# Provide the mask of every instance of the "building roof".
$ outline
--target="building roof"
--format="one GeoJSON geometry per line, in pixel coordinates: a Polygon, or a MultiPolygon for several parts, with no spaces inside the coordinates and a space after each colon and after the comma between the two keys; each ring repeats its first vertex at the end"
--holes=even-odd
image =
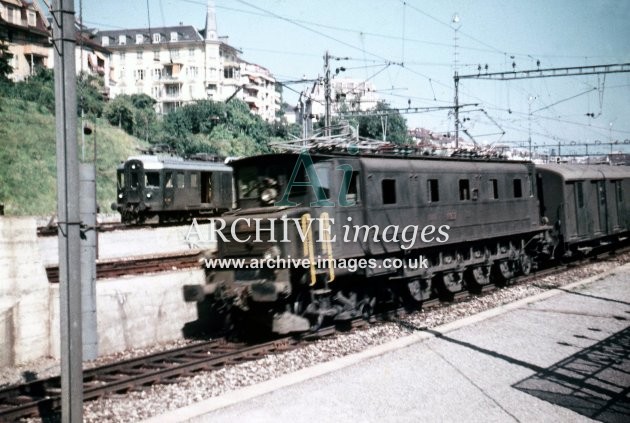
{"type": "Polygon", "coordinates": [[[197,30],[191,25],[182,26],[159,27],[149,28],[141,28],[103,31],[99,31],[96,35],[101,40],[103,36],[107,36],[111,38],[118,39],[122,34],[133,40],[129,45],[135,45],[135,37],[138,33],[151,38],[144,43],[147,44],[169,44],[182,42],[199,41],[203,41],[203,39],[197,30]],[[152,34],[161,34],[165,36],[161,38],[160,43],[153,43],[152,38],[152,34]],[[170,35],[172,31],[178,33],[177,41],[171,41],[170,35]]]}

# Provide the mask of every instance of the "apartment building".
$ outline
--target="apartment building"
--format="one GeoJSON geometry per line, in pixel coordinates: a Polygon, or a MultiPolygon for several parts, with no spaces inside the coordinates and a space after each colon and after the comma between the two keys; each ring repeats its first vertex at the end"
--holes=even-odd
{"type": "MultiPolygon", "coordinates": [[[[331,110],[334,115],[344,110],[353,111],[366,111],[375,108],[379,100],[380,100],[373,83],[362,80],[349,78],[333,78],[330,83],[331,89],[331,110]]],[[[306,88],[303,92],[303,96],[312,99],[312,114],[318,117],[325,115],[325,88],[322,81],[311,88],[306,88]]]]}
{"type": "Polygon", "coordinates": [[[36,2],[19,0],[0,0],[0,42],[7,44],[9,52],[13,55],[10,61],[13,72],[9,77],[14,81],[21,81],[36,73],[38,68],[48,66],[50,55],[50,35],[48,24],[42,11],[36,2]]]}
{"type": "Polygon", "coordinates": [[[226,37],[219,37],[216,30],[216,19],[212,2],[208,2],[205,28],[200,32],[192,26],[181,24],[177,26],[100,31],[95,35],[101,46],[111,50],[111,64],[113,71],[109,84],[111,97],[123,94],[147,94],[157,101],[156,107],[159,113],[167,113],[187,103],[205,99],[224,101],[233,98],[241,99],[249,105],[251,111],[268,121],[275,120],[276,111],[280,109],[280,96],[276,91],[275,79],[267,69],[240,59],[241,51],[229,45],[226,37]]]}

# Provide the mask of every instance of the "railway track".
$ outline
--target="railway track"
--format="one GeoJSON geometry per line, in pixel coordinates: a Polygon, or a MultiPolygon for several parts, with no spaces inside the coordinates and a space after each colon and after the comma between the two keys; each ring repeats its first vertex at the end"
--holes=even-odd
{"type": "MultiPolygon", "coordinates": [[[[209,341],[168,351],[85,370],[83,374],[83,390],[84,400],[92,400],[108,394],[125,392],[158,383],[170,383],[181,377],[189,376],[201,371],[213,370],[229,365],[257,359],[266,355],[290,350],[299,347],[299,341],[291,337],[287,337],[256,345],[230,343],[224,340],[209,341]]],[[[25,383],[0,389],[0,421],[12,421],[20,418],[52,416],[59,408],[61,400],[61,378],[57,376],[25,383]]]]}
{"type": "MultiPolygon", "coordinates": [[[[119,260],[99,260],[96,265],[97,278],[110,278],[119,276],[150,273],[163,271],[178,270],[198,267],[199,263],[200,251],[188,251],[183,253],[164,254],[141,257],[134,257],[129,259],[119,260]]],[[[47,276],[50,283],[59,283],[59,270],[58,266],[47,266],[46,269],[47,276]]]]}
{"type": "MultiPolygon", "coordinates": [[[[340,329],[345,331],[364,328],[375,322],[398,321],[400,315],[409,311],[404,308],[394,308],[376,313],[368,323],[362,318],[353,319],[337,326],[327,326],[314,333],[305,334],[298,337],[290,336],[254,345],[229,342],[224,339],[214,340],[101,366],[84,371],[83,387],[85,400],[93,400],[112,393],[123,393],[160,383],[171,383],[181,378],[190,376],[202,371],[216,370],[229,365],[257,359],[269,354],[275,354],[300,348],[307,341],[335,335],[340,329]]],[[[56,414],[60,406],[61,395],[60,378],[58,376],[32,381],[0,389],[0,421],[9,421],[26,417],[42,417],[56,414]]],[[[543,277],[561,273],[565,270],[594,260],[590,258],[582,261],[541,269],[528,275],[515,278],[510,285],[524,284],[543,277]]],[[[437,298],[421,303],[424,309],[438,307],[465,300],[474,295],[486,295],[499,287],[495,285],[487,285],[474,294],[466,291],[455,294],[446,303],[437,298]]],[[[620,253],[629,251],[626,246],[620,253]]]]}
{"type": "MultiPolygon", "coordinates": [[[[170,227],[174,226],[191,225],[192,220],[188,221],[176,222],[152,223],[134,224],[133,225],[120,222],[104,222],[98,223],[96,228],[99,233],[123,230],[134,230],[150,228],[170,227]]],[[[58,228],[56,223],[43,226],[37,227],[37,236],[44,237],[58,236],[58,228]]],[[[200,224],[205,223],[210,218],[202,217],[197,217],[196,219],[200,224]]]]}

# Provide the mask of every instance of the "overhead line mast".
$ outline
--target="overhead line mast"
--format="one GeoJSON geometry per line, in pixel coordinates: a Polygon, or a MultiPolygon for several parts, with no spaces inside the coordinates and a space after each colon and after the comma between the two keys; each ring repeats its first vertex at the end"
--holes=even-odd
{"type": "MultiPolygon", "coordinates": [[[[506,81],[513,80],[554,77],[575,76],[616,73],[630,72],[630,63],[624,63],[622,64],[613,64],[586,66],[556,68],[536,69],[529,70],[488,73],[486,64],[486,73],[481,73],[481,66],[477,69],[480,71],[476,74],[459,75],[456,70],[453,75],[455,90],[455,112],[456,144],[459,130],[458,112],[460,107],[458,98],[459,82],[462,79],[477,79],[500,80],[506,81]]],[[[529,141],[529,149],[531,157],[531,138],[529,141]]]]}

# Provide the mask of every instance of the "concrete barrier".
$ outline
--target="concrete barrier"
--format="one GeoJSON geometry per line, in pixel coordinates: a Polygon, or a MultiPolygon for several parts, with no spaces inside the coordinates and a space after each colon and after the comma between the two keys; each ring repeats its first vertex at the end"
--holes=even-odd
{"type": "Polygon", "coordinates": [[[0,366],[18,365],[50,355],[50,339],[48,316],[50,298],[49,285],[39,252],[36,234],[35,218],[0,216],[0,366]]]}

